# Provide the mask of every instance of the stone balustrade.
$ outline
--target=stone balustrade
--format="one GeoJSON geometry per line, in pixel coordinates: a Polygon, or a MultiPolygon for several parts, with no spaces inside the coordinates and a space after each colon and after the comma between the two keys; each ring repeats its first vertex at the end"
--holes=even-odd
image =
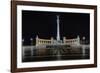
{"type": "MultiPolygon", "coordinates": [[[[54,44],[55,39],[54,41],[53,37],[50,38],[52,39],[40,39],[37,35],[36,40],[36,46],[41,45],[49,45],[47,44],[51,45],[49,44],[54,44]]],[[[78,35],[77,38],[71,39],[66,39],[66,37],[63,37],[63,40],[61,44],[76,45],[80,45],[80,37],[78,35]]]]}

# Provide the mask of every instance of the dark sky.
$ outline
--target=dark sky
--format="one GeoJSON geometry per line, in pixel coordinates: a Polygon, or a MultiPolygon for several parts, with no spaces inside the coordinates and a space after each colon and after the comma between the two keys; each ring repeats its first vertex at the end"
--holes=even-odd
{"type": "Polygon", "coordinates": [[[35,11],[27,11],[23,10],[22,13],[22,37],[25,41],[24,43],[27,45],[31,44],[30,43],[30,38],[34,38],[33,39],[35,43],[35,38],[37,34],[40,38],[50,39],[50,37],[54,37],[56,40],[57,27],[57,23],[56,21],[57,17],[55,16],[59,15],[60,16],[59,20],[60,18],[60,30],[61,40],[63,36],[66,36],[68,38],[73,38],[77,37],[78,34],[81,38],[84,36],[85,36],[87,40],[89,40],[90,28],[89,29],[90,25],[89,26],[90,22],[90,15],[85,13],[69,13],[55,12],[51,12],[35,11]]]}

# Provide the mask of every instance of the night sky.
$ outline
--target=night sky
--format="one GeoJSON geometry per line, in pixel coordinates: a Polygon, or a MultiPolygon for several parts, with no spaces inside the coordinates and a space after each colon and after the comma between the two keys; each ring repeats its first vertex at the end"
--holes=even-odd
{"type": "Polygon", "coordinates": [[[55,16],[59,15],[60,23],[60,32],[61,40],[64,35],[67,38],[73,38],[77,37],[78,34],[81,38],[84,36],[85,36],[88,41],[90,36],[89,33],[90,35],[90,27],[89,29],[90,25],[90,15],[86,13],[72,13],[56,12],[52,12],[36,11],[29,11],[23,10],[22,13],[22,37],[24,40],[24,44],[26,45],[30,45],[30,38],[34,38],[33,39],[35,43],[35,38],[37,34],[40,37],[38,38],[49,39],[52,37],[54,37],[56,40],[57,26],[57,21],[56,23],[57,17],[55,16]]]}

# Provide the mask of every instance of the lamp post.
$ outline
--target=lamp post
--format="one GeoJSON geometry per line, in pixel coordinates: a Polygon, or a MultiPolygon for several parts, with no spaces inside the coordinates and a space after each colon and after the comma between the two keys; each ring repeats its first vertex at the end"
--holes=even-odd
{"type": "Polygon", "coordinates": [[[33,38],[30,38],[31,43],[31,47],[33,44],[33,38]]]}
{"type": "Polygon", "coordinates": [[[85,38],[86,40],[85,36],[82,38],[83,44],[85,44],[85,38]]]}
{"type": "Polygon", "coordinates": [[[83,37],[82,39],[83,43],[82,51],[83,55],[83,59],[85,55],[85,39],[87,38],[83,37]]]}
{"type": "Polygon", "coordinates": [[[33,42],[33,38],[30,38],[31,44],[31,59],[33,56],[33,46],[32,48],[33,42]]]}
{"type": "Polygon", "coordinates": [[[25,58],[24,54],[25,56],[25,50],[23,46],[24,44],[24,39],[22,39],[22,58],[24,61],[24,56],[25,58]]]}
{"type": "Polygon", "coordinates": [[[22,39],[22,45],[24,45],[24,39],[22,39]]]}

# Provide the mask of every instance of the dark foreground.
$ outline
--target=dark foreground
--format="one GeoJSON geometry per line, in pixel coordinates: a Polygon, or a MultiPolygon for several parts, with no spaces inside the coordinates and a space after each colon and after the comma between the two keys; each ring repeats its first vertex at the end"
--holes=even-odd
{"type": "Polygon", "coordinates": [[[90,57],[89,53],[90,55],[89,48],[85,48],[84,51],[85,51],[84,53],[81,47],[78,48],[45,48],[47,49],[42,48],[38,49],[28,50],[25,51],[25,55],[21,58],[23,58],[22,61],[23,62],[32,62],[45,61],[49,61],[64,60],[74,60],[89,59],[90,57]]]}

